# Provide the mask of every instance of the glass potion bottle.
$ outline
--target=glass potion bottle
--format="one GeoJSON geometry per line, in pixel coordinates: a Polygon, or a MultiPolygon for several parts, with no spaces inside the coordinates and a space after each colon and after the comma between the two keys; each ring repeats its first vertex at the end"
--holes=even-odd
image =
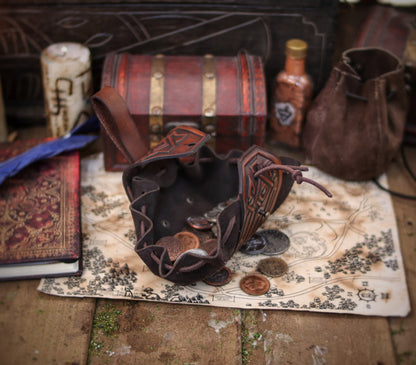
{"type": "Polygon", "coordinates": [[[311,102],[313,85],[310,77],[305,70],[305,59],[307,51],[307,43],[299,39],[291,39],[286,42],[286,48],[285,52],[286,56],[285,69],[280,72],[275,79],[274,88],[274,94],[272,98],[272,108],[270,118],[271,136],[273,140],[280,142],[293,147],[300,147],[301,139],[302,127],[306,112],[311,102]]]}

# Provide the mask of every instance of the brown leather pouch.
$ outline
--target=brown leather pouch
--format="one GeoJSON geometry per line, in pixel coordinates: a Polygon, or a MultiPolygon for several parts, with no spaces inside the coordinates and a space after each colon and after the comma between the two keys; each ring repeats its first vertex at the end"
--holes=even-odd
{"type": "Polygon", "coordinates": [[[399,59],[389,51],[379,48],[356,48],[345,51],[339,64],[334,68],[325,86],[315,100],[307,116],[303,137],[303,146],[310,161],[319,168],[337,177],[349,180],[367,180],[378,176],[384,172],[397,153],[402,142],[407,110],[407,98],[404,81],[404,68],[399,59]]]}
{"type": "Polygon", "coordinates": [[[129,201],[137,239],[135,249],[139,256],[154,274],[178,284],[188,284],[209,277],[222,268],[231,257],[254,233],[265,221],[270,213],[274,212],[286,198],[295,180],[299,183],[304,181],[314,184],[329,195],[331,194],[318,184],[302,176],[302,171],[308,170],[292,159],[277,156],[255,145],[245,152],[234,150],[225,155],[219,155],[206,145],[210,137],[198,129],[187,126],[173,128],[160,143],[143,156],[141,147],[134,144],[140,145],[141,138],[130,119],[127,108],[122,99],[111,89],[105,88],[92,98],[93,106],[102,124],[116,145],[129,160],[137,160],[123,171],[123,182],[129,201]],[[200,230],[187,223],[189,217],[202,217],[221,203],[225,206],[214,215],[215,230],[200,230]],[[191,235],[191,247],[176,236],[183,235],[183,231],[191,235]],[[209,249],[202,244],[211,241],[209,249]]]}
{"type": "Polygon", "coordinates": [[[123,182],[128,196],[131,201],[131,210],[137,238],[135,250],[154,274],[180,284],[188,284],[209,277],[222,268],[231,257],[255,232],[264,222],[270,213],[274,212],[286,198],[292,186],[294,179],[300,182],[308,180],[301,175],[302,168],[297,166],[298,162],[288,158],[280,158],[256,145],[245,152],[232,151],[226,156],[219,156],[205,145],[207,137],[204,133],[191,127],[178,127],[170,132],[152,152],[126,169],[123,174],[123,182]],[[216,240],[214,245],[210,250],[190,249],[172,261],[167,247],[176,245],[175,234],[182,231],[190,232],[197,236],[202,246],[204,240],[216,240]],[[194,230],[187,224],[187,217],[203,216],[214,207],[227,202],[226,206],[216,217],[216,235],[210,237],[210,231],[203,232],[194,230]]]}

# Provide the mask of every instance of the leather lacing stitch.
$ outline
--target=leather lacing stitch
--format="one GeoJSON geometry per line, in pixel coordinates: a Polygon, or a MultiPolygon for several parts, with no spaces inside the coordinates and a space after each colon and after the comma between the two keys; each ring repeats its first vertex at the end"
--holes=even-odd
{"type": "Polygon", "coordinates": [[[293,180],[297,182],[297,184],[301,184],[303,182],[309,183],[317,188],[327,195],[328,197],[332,198],[332,195],[327,189],[317,182],[311,179],[307,178],[303,176],[302,171],[309,171],[308,167],[300,166],[293,166],[276,164],[272,164],[265,167],[261,168],[255,172],[254,177],[256,178],[265,172],[272,170],[282,170],[283,172],[290,173],[293,180]]]}

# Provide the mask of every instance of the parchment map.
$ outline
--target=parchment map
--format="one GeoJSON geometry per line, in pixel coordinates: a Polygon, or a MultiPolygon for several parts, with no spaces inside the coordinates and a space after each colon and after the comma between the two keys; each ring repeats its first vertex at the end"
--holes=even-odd
{"type": "MultiPolygon", "coordinates": [[[[38,289],[45,293],[62,296],[97,297],[167,302],[241,308],[281,309],[388,316],[405,316],[410,310],[410,306],[394,213],[389,195],[379,189],[372,182],[352,183],[333,178],[311,167],[307,175],[330,189],[335,198],[329,199],[321,192],[308,184],[295,185],[286,201],[266,222],[262,228],[277,228],[286,233],[291,241],[290,249],[280,256],[290,265],[287,274],[278,278],[269,278],[271,285],[270,290],[263,296],[251,296],[240,290],[239,281],[245,274],[256,270],[257,262],[266,256],[253,256],[237,253],[226,265],[233,273],[233,280],[223,287],[214,287],[201,282],[187,286],[177,285],[153,275],[134,251],[134,229],[128,206],[129,204],[121,183],[121,173],[104,172],[102,153],[82,160],[82,203],[83,257],[84,272],[82,276],[54,279],[42,279],[38,289]]],[[[380,181],[386,186],[386,179],[384,175],[380,181]]]]}

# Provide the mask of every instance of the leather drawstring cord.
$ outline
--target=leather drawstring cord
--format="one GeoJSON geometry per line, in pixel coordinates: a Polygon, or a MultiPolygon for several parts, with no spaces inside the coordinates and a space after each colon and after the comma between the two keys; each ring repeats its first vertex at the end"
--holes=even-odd
{"type": "Polygon", "coordinates": [[[268,171],[278,169],[276,170],[281,170],[287,173],[290,173],[293,180],[300,184],[303,182],[306,182],[314,186],[323,192],[329,197],[332,198],[332,194],[324,187],[317,182],[311,179],[307,178],[302,175],[302,171],[306,171],[310,170],[306,167],[300,166],[292,166],[276,164],[272,164],[258,170],[254,175],[255,178],[263,173],[268,171]]]}
{"type": "MultiPolygon", "coordinates": [[[[143,237],[145,233],[145,225],[143,219],[141,222],[140,229],[141,237],[143,237]]],[[[144,204],[141,208],[141,213],[144,215],[146,215],[146,210],[147,210],[145,205],[144,204]]]]}

